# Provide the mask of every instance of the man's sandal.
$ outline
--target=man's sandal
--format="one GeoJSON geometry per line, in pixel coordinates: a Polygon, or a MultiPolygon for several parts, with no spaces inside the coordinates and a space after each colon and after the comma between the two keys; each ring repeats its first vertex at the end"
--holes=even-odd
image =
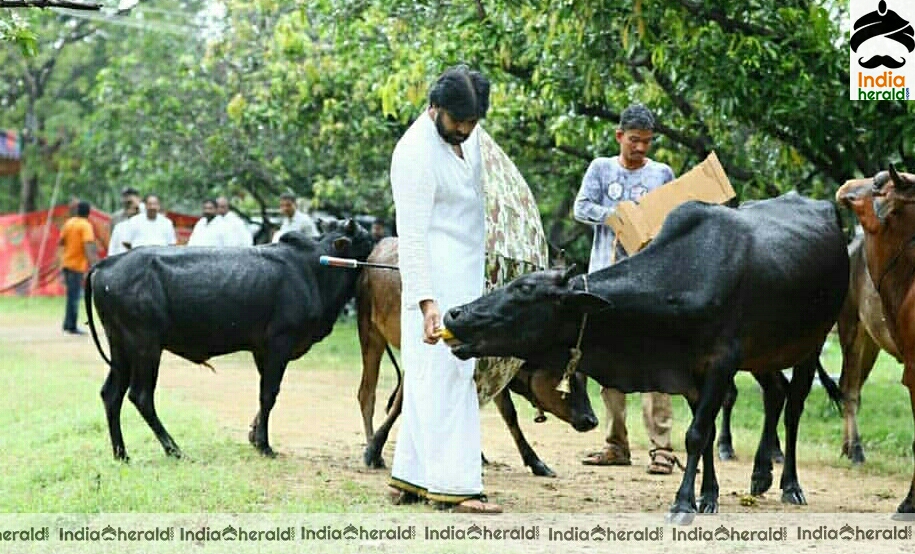
{"type": "Polygon", "coordinates": [[[672,450],[657,448],[649,451],[649,455],[651,458],[651,462],[647,469],[648,474],[667,475],[672,473],[674,465],[686,470],[677,457],[673,454],[672,450]]]}
{"type": "Polygon", "coordinates": [[[436,507],[441,510],[447,510],[454,513],[477,514],[498,514],[503,512],[501,506],[493,503],[489,503],[486,495],[481,494],[456,504],[439,502],[436,507]]]}

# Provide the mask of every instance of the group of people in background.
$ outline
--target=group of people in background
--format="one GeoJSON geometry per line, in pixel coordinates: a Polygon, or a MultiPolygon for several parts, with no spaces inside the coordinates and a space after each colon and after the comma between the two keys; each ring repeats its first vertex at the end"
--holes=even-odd
{"type": "MultiPolygon", "coordinates": [[[[142,198],[138,190],[127,186],[121,192],[121,209],[113,214],[110,222],[107,255],[113,256],[139,246],[169,246],[178,244],[174,222],[163,213],[158,195],[151,193],[142,198]]],[[[99,259],[96,234],[88,218],[91,207],[88,202],[73,198],[70,203],[70,217],[61,230],[59,245],[62,249],[62,265],[67,294],[67,302],[63,330],[71,334],[81,335],[85,332],[76,325],[78,307],[84,278],[89,268],[99,259]]],[[[201,216],[193,228],[186,246],[252,246],[256,239],[245,222],[233,209],[225,196],[203,200],[201,216]]],[[[299,231],[316,240],[321,234],[314,220],[297,206],[297,197],[290,192],[280,195],[279,208],[281,219],[279,229],[272,233],[269,241],[275,243],[289,231],[299,231]]],[[[383,222],[376,221],[371,228],[376,241],[387,235],[383,222]]]]}

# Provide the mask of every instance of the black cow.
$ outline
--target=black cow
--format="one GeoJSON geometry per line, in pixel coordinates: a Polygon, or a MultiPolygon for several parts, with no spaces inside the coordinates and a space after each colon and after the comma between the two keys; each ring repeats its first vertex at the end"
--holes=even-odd
{"type": "MultiPolygon", "coordinates": [[[[737,209],[693,201],[681,205],[670,213],[656,239],[642,251],[614,265],[585,276],[570,277],[569,272],[545,271],[528,274],[470,303],[447,310],[443,323],[462,344],[451,349],[456,356],[514,356],[547,368],[575,367],[578,353],[577,368],[604,386],[627,392],[657,391],[686,396],[694,416],[686,434],[687,467],[670,512],[677,514],[697,512],[694,486],[700,454],[704,460],[699,511],[717,512],[719,487],[714,472],[714,421],[727,388],[737,370],[751,371],[766,388],[776,389],[776,372],[794,366],[785,409],[786,449],[781,485],[783,502],[806,504],[796,473],[796,445],[798,424],[826,336],[836,321],[849,284],[849,260],[837,210],[830,202],[806,199],[793,192],[773,199],[749,203],[737,209]]],[[[761,443],[754,462],[754,489],[766,472],[771,480],[770,446],[761,443]]],[[[777,418],[777,407],[767,407],[766,428],[777,418]]],[[[772,436],[774,430],[764,429],[763,438],[772,436]]]]}
{"type": "Polygon", "coordinates": [[[324,254],[365,260],[374,245],[368,232],[352,220],[315,241],[298,232],[287,233],[275,244],[246,247],[141,247],[101,261],[88,273],[85,286],[86,309],[93,340],[111,370],[101,390],[115,458],[128,460],[120,425],[120,412],[124,396],[129,388],[129,397],[158,438],[168,455],[180,457],[180,449],[159,420],[154,407],[154,395],[161,353],[164,349],[193,362],[203,364],[212,357],[244,350],[252,352],[260,377],[260,408],[253,422],[249,439],[263,455],[274,455],[268,440],[268,421],[288,362],[302,356],[330,333],[344,305],[354,294],[359,271],[319,265],[319,257],[324,254]],[[104,356],[92,318],[93,301],[110,343],[111,360],[104,356]]]}

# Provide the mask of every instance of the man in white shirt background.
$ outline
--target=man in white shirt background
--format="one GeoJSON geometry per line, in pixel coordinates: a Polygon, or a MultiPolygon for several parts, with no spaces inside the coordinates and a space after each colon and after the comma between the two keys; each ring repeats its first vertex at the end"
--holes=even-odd
{"type": "Polygon", "coordinates": [[[216,210],[218,219],[222,219],[224,240],[226,246],[249,246],[253,245],[253,236],[242,219],[234,212],[230,208],[229,200],[223,196],[216,198],[216,210]]]}
{"type": "Polygon", "coordinates": [[[176,234],[173,222],[165,216],[159,213],[160,209],[159,197],[154,194],[148,194],[144,200],[145,208],[145,213],[140,213],[131,217],[128,221],[128,226],[125,230],[124,242],[128,249],[146,245],[173,245],[177,244],[176,234]]]}
{"type": "Polygon", "coordinates": [[[136,198],[128,198],[122,211],[123,217],[120,221],[115,223],[112,227],[107,254],[107,256],[111,256],[128,251],[124,245],[130,218],[140,213],[140,208],[139,197],[136,198]]]}
{"type": "Polygon", "coordinates": [[[188,241],[187,246],[222,246],[226,245],[226,224],[222,218],[218,217],[216,201],[211,199],[207,199],[203,201],[202,210],[202,217],[196,222],[188,241]]]}
{"type": "Polygon", "coordinates": [[[295,195],[290,193],[283,193],[280,197],[280,211],[282,214],[282,223],[280,228],[273,236],[272,242],[277,242],[282,235],[290,231],[300,231],[312,238],[316,239],[321,235],[313,220],[306,214],[297,208],[295,195]]]}

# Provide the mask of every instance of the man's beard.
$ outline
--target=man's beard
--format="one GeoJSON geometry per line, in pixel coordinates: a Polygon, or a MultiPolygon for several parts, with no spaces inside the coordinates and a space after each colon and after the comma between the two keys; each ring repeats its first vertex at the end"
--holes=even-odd
{"type": "Polygon", "coordinates": [[[448,143],[452,145],[459,145],[468,139],[468,135],[461,134],[458,130],[450,131],[450,132],[446,130],[442,122],[442,114],[440,110],[436,115],[435,122],[436,128],[440,136],[448,143]]]}

